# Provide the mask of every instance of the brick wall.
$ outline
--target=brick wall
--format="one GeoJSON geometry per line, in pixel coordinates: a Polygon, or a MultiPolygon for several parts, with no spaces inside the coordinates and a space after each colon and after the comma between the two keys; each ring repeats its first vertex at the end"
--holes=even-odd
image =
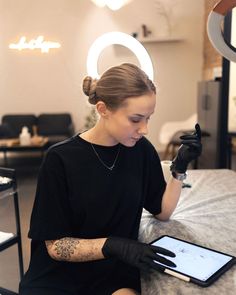
{"type": "Polygon", "coordinates": [[[213,69],[217,67],[221,67],[222,65],[222,58],[220,54],[215,50],[208,38],[207,31],[206,32],[207,19],[210,12],[215,5],[215,4],[219,2],[219,0],[205,0],[205,17],[204,34],[203,55],[204,62],[203,63],[203,80],[210,80],[214,78],[213,73],[213,69]]]}

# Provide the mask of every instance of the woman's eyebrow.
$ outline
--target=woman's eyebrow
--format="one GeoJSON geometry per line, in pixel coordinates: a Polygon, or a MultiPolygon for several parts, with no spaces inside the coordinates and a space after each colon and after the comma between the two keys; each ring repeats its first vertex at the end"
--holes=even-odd
{"type": "MultiPolygon", "coordinates": [[[[139,114],[133,114],[133,116],[137,116],[142,118],[146,116],[145,115],[139,114]]],[[[155,112],[153,112],[148,116],[150,116],[155,112]]]]}
{"type": "Polygon", "coordinates": [[[144,117],[146,117],[144,115],[140,114],[133,114],[133,116],[144,117]]]}

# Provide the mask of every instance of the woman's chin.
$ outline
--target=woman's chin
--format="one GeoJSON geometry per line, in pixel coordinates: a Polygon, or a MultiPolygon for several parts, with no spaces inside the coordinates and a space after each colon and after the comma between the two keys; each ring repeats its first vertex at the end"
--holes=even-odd
{"type": "Polygon", "coordinates": [[[134,144],[136,144],[138,140],[132,138],[128,140],[123,143],[122,144],[127,147],[132,147],[136,145],[134,144]]]}

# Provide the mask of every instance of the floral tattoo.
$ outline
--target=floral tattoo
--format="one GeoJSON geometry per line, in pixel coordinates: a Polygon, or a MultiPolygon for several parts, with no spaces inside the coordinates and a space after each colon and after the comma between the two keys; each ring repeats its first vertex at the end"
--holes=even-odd
{"type": "Polygon", "coordinates": [[[55,250],[57,254],[60,258],[60,259],[65,260],[70,260],[71,256],[72,255],[73,255],[76,248],[79,243],[79,240],[77,239],[67,237],[65,238],[61,238],[60,240],[56,241],[54,245],[55,245],[55,250]]]}

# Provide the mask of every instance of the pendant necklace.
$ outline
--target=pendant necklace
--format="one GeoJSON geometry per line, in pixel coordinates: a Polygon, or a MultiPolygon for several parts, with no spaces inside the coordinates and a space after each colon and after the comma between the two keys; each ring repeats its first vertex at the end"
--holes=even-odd
{"type": "Polygon", "coordinates": [[[109,166],[105,163],[104,162],[100,157],[96,150],[95,149],[95,148],[92,143],[90,143],[93,150],[98,159],[102,164],[102,165],[111,171],[112,171],[115,166],[117,160],[120,152],[120,144],[116,155],[116,156],[112,165],[110,166],[109,166]]]}

